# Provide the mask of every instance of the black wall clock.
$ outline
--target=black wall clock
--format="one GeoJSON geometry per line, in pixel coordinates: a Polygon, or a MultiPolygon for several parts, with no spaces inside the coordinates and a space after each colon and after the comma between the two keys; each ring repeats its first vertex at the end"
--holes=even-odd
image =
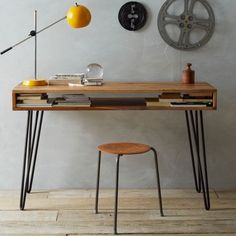
{"type": "Polygon", "coordinates": [[[119,14],[118,16],[120,24],[127,30],[131,31],[135,31],[140,29],[145,25],[147,18],[147,12],[145,8],[141,3],[132,1],[130,2],[128,2],[122,6],[119,12],[119,14]]]}

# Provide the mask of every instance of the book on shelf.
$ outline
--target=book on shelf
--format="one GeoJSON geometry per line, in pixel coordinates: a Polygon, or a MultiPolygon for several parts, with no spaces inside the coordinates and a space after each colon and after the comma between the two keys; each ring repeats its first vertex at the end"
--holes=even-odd
{"type": "Polygon", "coordinates": [[[146,104],[147,107],[170,107],[170,102],[158,102],[156,103],[146,104]]]}
{"type": "Polygon", "coordinates": [[[42,100],[28,99],[26,100],[19,100],[19,102],[17,103],[24,104],[47,104],[48,102],[48,100],[46,99],[42,99],[44,100],[40,99],[42,100]]]}
{"type": "Polygon", "coordinates": [[[51,106],[56,107],[90,107],[91,105],[91,103],[86,104],[76,103],[56,103],[51,106]]]}
{"type": "Polygon", "coordinates": [[[159,102],[163,102],[167,103],[172,102],[182,102],[183,99],[182,98],[180,93],[162,93],[159,97],[159,102]]]}
{"type": "Polygon", "coordinates": [[[84,100],[82,99],[88,99],[88,97],[84,94],[63,94],[62,97],[67,100],[72,100],[70,99],[75,100],[75,99],[82,100],[80,99],[84,100]]]}
{"type": "Polygon", "coordinates": [[[53,106],[83,106],[89,107],[91,104],[90,98],[87,96],[83,94],[63,94],[58,97],[54,98],[54,101],[53,106]]]}
{"type": "Polygon", "coordinates": [[[20,93],[22,94],[17,94],[16,103],[17,103],[17,107],[31,107],[36,106],[34,107],[43,106],[48,106],[48,97],[46,93],[40,93],[30,94],[20,93]]]}
{"type": "Polygon", "coordinates": [[[208,103],[213,102],[213,100],[208,98],[209,99],[203,98],[181,98],[165,99],[161,99],[160,97],[159,102],[181,102],[179,103],[184,102],[204,102],[208,103]]]}
{"type": "Polygon", "coordinates": [[[52,93],[48,93],[48,98],[52,98],[60,100],[64,100],[69,101],[69,100],[78,101],[83,101],[87,100],[85,101],[89,100],[89,97],[84,94],[66,94],[52,93]]]}
{"type": "Polygon", "coordinates": [[[64,94],[60,93],[48,93],[48,99],[51,99],[62,98],[64,94]]]}
{"type": "Polygon", "coordinates": [[[72,106],[79,107],[77,106],[85,107],[89,107],[91,106],[91,102],[90,100],[82,101],[72,100],[66,101],[66,100],[62,98],[63,99],[56,99],[53,104],[53,106],[64,106],[64,107],[68,106],[72,106]]]}
{"type": "Polygon", "coordinates": [[[42,94],[40,93],[38,94],[17,94],[17,99],[18,101],[29,100],[36,100],[47,99],[47,94],[43,93],[42,94]]]}
{"type": "Polygon", "coordinates": [[[18,103],[17,102],[16,107],[20,108],[35,107],[52,107],[52,104],[51,103],[41,104],[30,104],[18,103]]]}
{"type": "Polygon", "coordinates": [[[156,98],[145,98],[146,107],[147,106],[154,106],[159,103],[159,98],[158,97],[156,98]]]}
{"type": "MultiPolygon", "coordinates": [[[[88,93],[87,96],[91,98],[105,98],[109,99],[114,98],[141,98],[145,99],[147,96],[147,94],[145,93],[124,93],[126,94],[122,93],[98,93],[94,92],[92,93],[88,93]]],[[[154,98],[158,98],[159,94],[155,93],[152,93],[148,95],[149,97],[154,98]]]]}
{"type": "Polygon", "coordinates": [[[200,102],[209,103],[213,102],[212,96],[209,96],[213,94],[207,93],[190,93],[186,94],[178,93],[162,93],[159,97],[159,102],[167,102],[171,103],[174,102],[182,104],[180,103],[184,102],[197,102],[202,103],[200,102]]]}
{"type": "Polygon", "coordinates": [[[44,93],[18,93],[17,96],[21,96],[25,97],[32,96],[44,96],[48,94],[44,93]]]}
{"type": "Polygon", "coordinates": [[[187,106],[192,107],[208,107],[212,106],[212,102],[172,102],[169,104],[173,107],[189,107],[187,106]]]}
{"type": "Polygon", "coordinates": [[[16,103],[17,107],[43,107],[52,106],[52,104],[54,101],[54,99],[52,99],[48,98],[47,94],[41,94],[34,97],[35,96],[26,96],[26,98],[23,97],[25,96],[20,96],[19,95],[20,99],[17,99],[16,103]]]}
{"type": "Polygon", "coordinates": [[[74,105],[72,104],[79,105],[91,105],[91,101],[79,101],[81,102],[76,101],[72,101],[58,100],[58,99],[54,101],[54,104],[66,105],[64,106],[69,105],[74,105]]]}
{"type": "Polygon", "coordinates": [[[137,98],[115,97],[117,98],[111,97],[112,98],[105,97],[107,98],[91,98],[91,102],[93,106],[145,106],[145,99],[143,98],[137,98]]]}
{"type": "Polygon", "coordinates": [[[175,99],[181,98],[181,93],[168,93],[162,92],[164,93],[160,94],[159,98],[162,99],[172,99],[170,98],[175,99]]]}
{"type": "Polygon", "coordinates": [[[199,98],[185,98],[181,101],[186,102],[199,102],[212,103],[213,101],[213,99],[209,99],[201,98],[197,99],[199,98]]]}
{"type": "Polygon", "coordinates": [[[159,101],[159,98],[145,98],[146,106],[149,107],[168,107],[170,106],[170,102],[168,101],[159,101]]]}
{"type": "Polygon", "coordinates": [[[188,93],[183,93],[180,95],[184,98],[209,98],[207,99],[212,98],[212,94],[213,96],[212,92],[190,92],[188,93]]]}
{"type": "Polygon", "coordinates": [[[159,102],[183,102],[183,99],[181,98],[159,98],[159,102]]]}

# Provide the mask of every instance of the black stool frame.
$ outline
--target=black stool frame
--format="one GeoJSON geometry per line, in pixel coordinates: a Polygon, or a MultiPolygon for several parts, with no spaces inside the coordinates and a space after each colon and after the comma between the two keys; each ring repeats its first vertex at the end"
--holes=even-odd
{"type": "MultiPolygon", "coordinates": [[[[114,234],[117,234],[117,224],[118,206],[118,198],[119,180],[119,169],[120,157],[125,156],[122,154],[118,154],[116,160],[116,177],[115,194],[115,198],[114,217],[114,234]]],[[[156,151],[154,148],[151,148],[154,154],[155,165],[156,173],[157,184],[158,194],[159,203],[160,211],[161,216],[164,216],[162,204],[161,188],[160,183],[159,171],[158,164],[157,152],[156,151]]],[[[98,214],[98,205],[99,193],[100,177],[101,159],[101,151],[99,151],[98,160],[97,180],[96,190],[95,209],[95,213],[98,214]]]]}

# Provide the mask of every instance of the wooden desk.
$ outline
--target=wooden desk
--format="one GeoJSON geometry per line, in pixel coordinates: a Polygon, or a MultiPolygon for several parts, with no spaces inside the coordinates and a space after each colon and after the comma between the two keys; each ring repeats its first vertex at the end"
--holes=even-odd
{"type": "MultiPolygon", "coordinates": [[[[111,83],[106,83],[102,86],[73,87],[65,86],[51,86],[27,87],[19,85],[14,88],[12,94],[14,111],[28,111],[25,144],[21,190],[20,209],[24,210],[27,193],[31,192],[38,150],[44,111],[95,111],[118,110],[162,110],[185,111],[187,129],[195,186],[197,192],[203,192],[203,197],[206,210],[210,210],[210,204],[208,180],[206,154],[204,130],[203,115],[204,110],[212,111],[217,109],[217,89],[207,83],[196,83],[191,85],[187,85],[175,82],[125,83],[111,83]],[[139,95],[145,98],[151,97],[155,94],[171,94],[176,93],[190,95],[192,99],[207,96],[212,102],[210,106],[195,106],[188,105],[178,106],[164,105],[146,106],[146,104],[138,104],[132,105],[123,103],[119,105],[112,105],[106,102],[101,105],[92,104],[90,107],[64,106],[41,107],[37,106],[18,107],[17,102],[17,97],[21,94],[92,94],[107,95],[109,94],[114,95],[121,94],[124,98],[128,94],[139,95]]],[[[133,98],[129,96],[126,101],[133,98]]]]}
{"type": "Polygon", "coordinates": [[[50,86],[28,87],[21,85],[16,86],[13,90],[13,110],[62,110],[60,111],[75,110],[215,110],[217,105],[216,100],[217,94],[217,90],[212,86],[207,83],[198,83],[191,85],[187,85],[175,82],[143,83],[113,83],[109,82],[111,83],[106,83],[102,86],[88,86],[80,87],[58,86],[50,86]],[[103,106],[79,107],[72,107],[74,106],[66,107],[33,107],[21,108],[17,107],[16,101],[17,95],[22,93],[27,93],[31,94],[38,93],[43,93],[74,94],[78,93],[87,94],[123,94],[124,98],[128,94],[141,94],[148,97],[150,94],[173,93],[192,94],[190,95],[208,94],[212,97],[213,105],[210,107],[193,107],[189,106],[183,107],[157,106],[153,107],[141,106],[129,106],[125,105],[119,106],[111,106],[107,105],[103,106]]]}

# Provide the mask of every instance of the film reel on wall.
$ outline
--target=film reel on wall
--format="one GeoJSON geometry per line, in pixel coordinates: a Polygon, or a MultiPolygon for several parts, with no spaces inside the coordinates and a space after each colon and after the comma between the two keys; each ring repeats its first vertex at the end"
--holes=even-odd
{"type": "Polygon", "coordinates": [[[207,43],[211,38],[214,32],[215,24],[215,18],[213,10],[209,4],[206,0],[167,0],[163,5],[160,10],[158,17],[158,28],[162,38],[169,45],[174,48],[182,50],[190,50],[199,48],[207,43]]]}

